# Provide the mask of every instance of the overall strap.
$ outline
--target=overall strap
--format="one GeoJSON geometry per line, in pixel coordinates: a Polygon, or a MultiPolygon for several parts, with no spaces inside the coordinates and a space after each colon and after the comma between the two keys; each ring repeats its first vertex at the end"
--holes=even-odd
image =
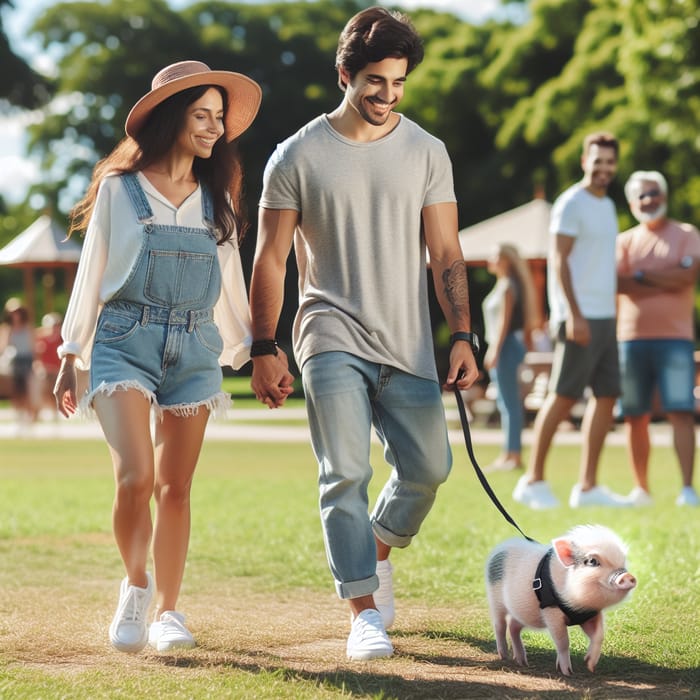
{"type": "Polygon", "coordinates": [[[214,233],[215,229],[214,212],[213,197],[207,184],[206,184],[200,180],[202,207],[202,213],[203,219],[207,227],[214,233]]]}
{"type": "Polygon", "coordinates": [[[152,223],[155,217],[154,216],[146,195],[138,180],[137,173],[126,173],[120,176],[125,187],[130,200],[136,212],[137,218],[140,223],[145,224],[152,223]]]}

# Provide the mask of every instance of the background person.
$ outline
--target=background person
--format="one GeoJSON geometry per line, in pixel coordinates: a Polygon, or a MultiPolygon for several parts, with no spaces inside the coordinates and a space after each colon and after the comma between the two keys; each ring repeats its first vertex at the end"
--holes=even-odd
{"type": "Polygon", "coordinates": [[[466,388],[479,376],[472,348],[466,268],[458,241],[457,212],[451,165],[444,144],[395,110],[403,96],[407,77],[424,56],[420,39],[407,17],[375,6],[356,14],[346,25],[337,44],[336,65],[343,101],[332,113],[319,116],[277,147],[267,164],[260,203],[259,228],[250,295],[254,337],[252,386],[257,398],[272,408],[284,404],[293,378],[278,357],[274,339],[283,299],[286,261],[294,242],[299,272],[300,303],[293,330],[295,356],[302,373],[313,446],[319,465],[320,508],[328,561],[339,597],[348,600],[353,620],[347,646],[350,659],[370,659],[394,653],[386,631],[394,616],[392,570],[388,557],[392,547],[408,547],[430,509],[439,486],[447,478],[451,464],[444,409],[435,364],[427,295],[426,244],[429,251],[437,297],[453,334],[447,383],[466,388]],[[369,457],[372,425],[380,437],[392,472],[369,517],[367,487],[372,474],[369,457]]]}
{"type": "Polygon", "coordinates": [[[230,397],[221,391],[222,373],[219,363],[238,367],[248,359],[249,316],[237,240],[245,225],[240,213],[241,167],[234,140],[254,121],[262,94],[257,83],[238,73],[211,70],[199,61],[184,61],[164,67],[153,79],[152,90],[135,103],[125,123],[127,137],[98,165],[86,196],[74,209],[71,230],[87,227],[86,239],[63,327],[62,363],[54,392],[60,412],[67,416],[76,411],[76,363],[90,367],[89,391],[83,402],[94,407],[111,452],[116,488],[113,510],[113,530],[126,571],[109,634],[112,645],[120,651],[137,652],[149,643],[159,651],[194,646],[194,639],[176,608],[184,571],[190,532],[190,489],[210,411],[227,406],[230,397]],[[155,621],[147,628],[147,611],[155,588],[155,621]],[[155,584],[147,570],[148,549],[151,543],[155,584]],[[153,445],[150,426],[151,407],[157,415],[153,445]],[[150,499],[155,498],[155,523],[151,519],[150,499]]]}
{"type": "Polygon", "coordinates": [[[35,331],[27,308],[18,298],[12,297],[4,305],[4,323],[0,330],[0,353],[11,377],[10,392],[11,404],[15,413],[18,428],[20,432],[36,419],[38,410],[35,400],[35,377],[33,371],[35,348],[35,331]]]}
{"type": "Polygon", "coordinates": [[[56,404],[52,392],[60,369],[61,361],[58,355],[58,349],[62,343],[61,331],[62,315],[56,312],[51,312],[43,315],[41,325],[35,332],[35,372],[38,383],[38,408],[42,407],[50,401],[50,406],[56,418],[56,404]]]}
{"type": "Polygon", "coordinates": [[[534,286],[528,265],[521,257],[516,247],[510,244],[501,244],[488,263],[488,270],[497,277],[495,285],[482,303],[485,328],[485,337],[488,347],[484,360],[484,368],[489,371],[490,379],[495,385],[497,406],[499,410],[504,441],[501,454],[487,469],[491,471],[521,469],[521,436],[524,419],[524,413],[518,371],[527,350],[532,348],[532,332],[539,325],[534,286]]]}
{"type": "Polygon", "coordinates": [[[640,223],[617,237],[618,299],[618,333],[622,382],[621,411],[624,418],[628,450],[636,485],[628,498],[633,505],[651,504],[648,476],[650,449],[649,427],[654,389],[658,390],[661,408],[671,425],[675,450],[681,470],[682,488],[676,504],[698,506],[700,501],[693,485],[695,450],[695,401],[694,322],[695,288],[700,266],[700,232],[694,226],[667,218],[667,181],[658,171],[635,171],[625,185],[625,193],[631,212],[640,223]]]}
{"type": "Polygon", "coordinates": [[[597,484],[598,463],[605,437],[610,429],[614,405],[620,392],[615,300],[616,289],[615,242],[618,229],[615,205],[607,195],[608,188],[617,170],[619,144],[613,135],[606,133],[592,133],[584,139],[581,161],[584,178],[557,197],[552,209],[550,224],[550,255],[548,263],[548,294],[551,327],[556,330],[556,342],[548,394],[535,419],[533,443],[527,472],[520,478],[513,492],[513,499],[535,509],[551,508],[559,504],[544,477],[545,460],[556,430],[589,385],[593,392],[585,411],[582,427],[582,449],[579,482],[573,487],[569,500],[570,507],[586,505],[621,506],[626,500],[597,484]]]}

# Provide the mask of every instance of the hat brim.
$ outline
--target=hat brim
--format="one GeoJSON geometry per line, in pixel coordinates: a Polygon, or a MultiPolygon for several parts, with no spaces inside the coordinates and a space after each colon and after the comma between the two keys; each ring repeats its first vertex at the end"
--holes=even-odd
{"type": "Polygon", "coordinates": [[[135,138],[156,106],[173,95],[184,90],[201,85],[216,85],[226,90],[228,103],[224,126],[226,142],[230,142],[242,134],[253,122],[260,106],[262,94],[260,86],[251,78],[235,72],[213,70],[194,74],[175,79],[143,96],[132,108],[126,120],[125,130],[128,136],[135,138]]]}

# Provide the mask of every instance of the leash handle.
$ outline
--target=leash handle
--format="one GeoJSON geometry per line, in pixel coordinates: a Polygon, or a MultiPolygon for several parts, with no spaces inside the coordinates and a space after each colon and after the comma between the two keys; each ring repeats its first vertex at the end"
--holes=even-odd
{"type": "Polygon", "coordinates": [[[454,389],[467,451],[472,464],[478,478],[482,486],[491,499],[494,504],[509,523],[518,530],[523,537],[529,541],[536,542],[524,533],[507,511],[501,503],[492,489],[478,463],[474,454],[468,420],[465,406],[459,389],[455,382],[454,389]]]}

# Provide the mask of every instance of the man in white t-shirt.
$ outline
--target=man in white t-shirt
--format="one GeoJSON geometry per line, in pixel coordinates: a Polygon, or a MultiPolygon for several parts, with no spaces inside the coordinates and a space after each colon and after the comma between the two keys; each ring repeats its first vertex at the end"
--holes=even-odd
{"type": "Polygon", "coordinates": [[[443,143],[394,110],[402,98],[407,76],[424,56],[420,39],[406,17],[375,6],[353,16],[341,34],[336,57],[339,85],[345,96],[337,109],[314,119],[277,147],[266,167],[260,206],[258,238],[250,294],[254,341],[251,350],[254,365],[251,385],[258,399],[272,408],[283,405],[293,381],[274,339],[283,299],[286,262],[293,243],[299,271],[299,308],[293,327],[294,354],[301,369],[313,448],[319,465],[320,508],[327,557],[339,597],[349,600],[352,622],[347,644],[347,657],[361,660],[389,656],[394,650],[386,632],[394,618],[390,549],[409,545],[432,506],[437,489],[450,473],[451,457],[433,347],[427,295],[426,246],[429,251],[436,295],[452,333],[447,385],[468,388],[478,376],[470,320],[466,269],[458,239],[457,213],[451,164],[443,143]],[[369,458],[372,426],[377,432],[392,470],[370,517],[367,490],[372,473],[369,458]]]}
{"type": "Polygon", "coordinates": [[[585,412],[582,428],[582,449],[579,482],[573,487],[569,499],[570,507],[589,505],[618,506],[628,505],[624,498],[597,484],[597,467],[605,437],[610,428],[614,406],[621,389],[616,332],[616,270],[615,243],[618,230],[616,208],[606,192],[617,170],[618,144],[614,136],[607,133],[594,133],[585,137],[581,161],[584,177],[560,195],[553,205],[550,224],[550,254],[548,264],[548,297],[550,308],[550,324],[556,340],[549,392],[535,420],[533,444],[527,472],[520,478],[513,493],[513,499],[535,509],[556,507],[559,502],[544,478],[544,464],[555,432],[587,387],[593,391],[585,412]]]}

